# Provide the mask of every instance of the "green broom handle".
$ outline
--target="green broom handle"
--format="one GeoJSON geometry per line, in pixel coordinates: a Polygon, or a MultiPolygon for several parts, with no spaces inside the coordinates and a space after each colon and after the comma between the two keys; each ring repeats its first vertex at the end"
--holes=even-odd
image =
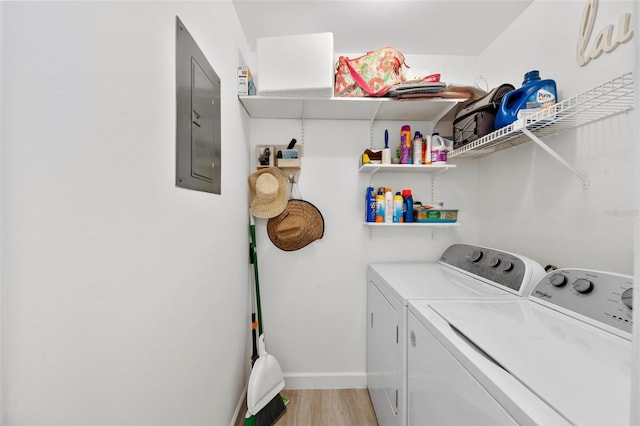
{"type": "Polygon", "coordinates": [[[251,214],[250,222],[250,226],[249,230],[251,241],[251,248],[252,260],[254,271],[254,275],[255,289],[257,310],[258,320],[258,325],[259,335],[263,334],[263,330],[261,308],[261,304],[259,286],[259,276],[258,263],[256,242],[255,225],[254,220],[251,214]]]}

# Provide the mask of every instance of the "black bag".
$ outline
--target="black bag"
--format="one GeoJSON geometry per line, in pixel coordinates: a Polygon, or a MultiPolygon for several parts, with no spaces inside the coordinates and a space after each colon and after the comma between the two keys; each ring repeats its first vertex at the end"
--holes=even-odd
{"type": "Polygon", "coordinates": [[[453,122],[454,144],[455,149],[484,136],[494,131],[495,127],[494,123],[496,114],[503,96],[516,88],[510,84],[503,84],[491,90],[488,94],[483,97],[465,105],[457,112],[453,122]]]}

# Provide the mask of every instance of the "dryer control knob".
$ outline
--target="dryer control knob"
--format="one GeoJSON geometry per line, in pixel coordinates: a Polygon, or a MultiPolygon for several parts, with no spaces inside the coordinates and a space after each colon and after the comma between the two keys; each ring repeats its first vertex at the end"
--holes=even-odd
{"type": "Polygon", "coordinates": [[[632,308],[633,302],[633,288],[628,288],[623,292],[621,296],[621,300],[624,305],[630,309],[634,309],[632,308]]]}
{"type": "Polygon", "coordinates": [[[561,287],[565,286],[567,282],[567,278],[564,275],[560,274],[553,274],[550,278],[549,280],[550,284],[556,287],[561,287]]]}
{"type": "Polygon", "coordinates": [[[481,260],[483,256],[483,252],[479,250],[474,250],[469,257],[469,259],[470,261],[475,263],[481,260]]]}
{"type": "Polygon", "coordinates": [[[585,294],[590,293],[594,288],[594,286],[592,282],[586,279],[578,279],[573,283],[573,287],[578,293],[585,294]]]}
{"type": "Polygon", "coordinates": [[[505,261],[502,265],[502,269],[504,272],[508,272],[514,269],[514,264],[513,263],[509,261],[505,261]]]}
{"type": "Polygon", "coordinates": [[[495,257],[490,260],[489,265],[494,268],[498,266],[501,262],[501,260],[499,258],[495,257]]]}

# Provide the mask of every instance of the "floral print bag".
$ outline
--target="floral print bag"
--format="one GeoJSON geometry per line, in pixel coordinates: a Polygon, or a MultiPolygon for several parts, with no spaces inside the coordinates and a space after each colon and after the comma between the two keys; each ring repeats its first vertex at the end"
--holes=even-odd
{"type": "Polygon", "coordinates": [[[400,51],[392,47],[384,47],[353,59],[340,56],[336,66],[334,96],[341,97],[380,97],[386,95],[393,86],[405,80],[402,71],[402,65],[406,66],[404,56],[400,51]]]}

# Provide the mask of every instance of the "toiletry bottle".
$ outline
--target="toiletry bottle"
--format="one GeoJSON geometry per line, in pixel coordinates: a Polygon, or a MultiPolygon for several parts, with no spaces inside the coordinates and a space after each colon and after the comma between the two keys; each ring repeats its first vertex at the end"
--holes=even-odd
{"type": "Polygon", "coordinates": [[[384,195],[382,191],[379,191],[377,195],[376,196],[376,207],[375,222],[379,223],[384,222],[385,214],[385,199],[384,195]]]}
{"type": "Polygon", "coordinates": [[[367,187],[366,191],[365,202],[365,214],[366,222],[375,222],[376,208],[376,202],[375,195],[373,187],[367,187]]]}
{"type": "Polygon", "coordinates": [[[431,135],[426,134],[423,139],[422,154],[422,163],[426,165],[430,165],[431,163],[431,135]]]}
{"type": "Polygon", "coordinates": [[[393,221],[394,204],[393,199],[393,193],[391,189],[392,188],[386,188],[385,195],[385,218],[384,222],[387,223],[392,223],[393,221]]]}
{"type": "Polygon", "coordinates": [[[422,157],[422,151],[423,139],[421,133],[416,130],[412,145],[413,157],[413,164],[423,164],[422,157]]]}
{"type": "Polygon", "coordinates": [[[395,196],[394,197],[394,209],[393,222],[396,223],[402,223],[404,222],[403,211],[403,198],[401,194],[401,192],[396,192],[395,196]]]}
{"type": "Polygon", "coordinates": [[[400,143],[401,155],[400,159],[401,164],[411,164],[411,153],[410,149],[411,145],[410,140],[411,142],[411,131],[409,125],[403,125],[401,129],[400,136],[400,143]]]}
{"type": "Polygon", "coordinates": [[[410,189],[402,189],[403,205],[403,212],[404,222],[409,223],[413,222],[413,200],[412,193],[410,189]]]}

